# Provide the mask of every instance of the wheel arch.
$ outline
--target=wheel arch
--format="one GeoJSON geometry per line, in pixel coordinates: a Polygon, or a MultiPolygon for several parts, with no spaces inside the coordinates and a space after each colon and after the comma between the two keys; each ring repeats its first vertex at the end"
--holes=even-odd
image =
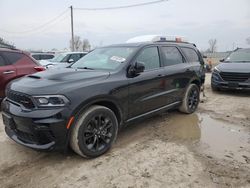
{"type": "Polygon", "coordinates": [[[121,106],[117,100],[112,97],[108,96],[97,96],[99,97],[95,97],[83,102],[76,107],[72,114],[73,117],[74,115],[76,119],[80,113],[85,110],[89,107],[93,105],[100,105],[108,108],[114,112],[116,116],[120,127],[123,121],[123,111],[121,107],[121,106]]]}
{"type": "Polygon", "coordinates": [[[195,78],[191,80],[190,83],[191,84],[196,84],[200,90],[201,84],[201,83],[200,79],[196,78],[195,78]]]}

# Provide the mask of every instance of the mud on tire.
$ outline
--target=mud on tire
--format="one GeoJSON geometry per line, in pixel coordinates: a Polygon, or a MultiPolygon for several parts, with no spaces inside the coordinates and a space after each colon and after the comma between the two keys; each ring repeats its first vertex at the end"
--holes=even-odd
{"type": "Polygon", "coordinates": [[[179,107],[179,111],[189,114],[194,112],[197,108],[199,103],[200,97],[200,91],[199,87],[195,84],[190,84],[186,90],[181,106],[179,107]]]}
{"type": "Polygon", "coordinates": [[[103,154],[109,150],[116,139],[118,130],[118,122],[116,117],[113,111],[106,107],[97,105],[93,105],[86,110],[81,113],[74,126],[72,132],[70,140],[70,145],[73,150],[80,155],[84,157],[91,158],[97,157],[103,154]]]}

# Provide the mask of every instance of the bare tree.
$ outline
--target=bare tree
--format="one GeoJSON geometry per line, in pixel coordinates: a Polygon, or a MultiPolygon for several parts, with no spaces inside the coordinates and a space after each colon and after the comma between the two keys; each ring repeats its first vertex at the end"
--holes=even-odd
{"type": "Polygon", "coordinates": [[[89,39],[83,39],[82,43],[82,47],[83,51],[89,51],[91,48],[91,46],[88,40],[89,39]]]}
{"type": "Polygon", "coordinates": [[[246,42],[249,46],[250,44],[250,37],[246,38],[246,42]]]}
{"type": "Polygon", "coordinates": [[[216,52],[217,48],[217,39],[211,39],[207,42],[209,43],[209,49],[207,51],[212,53],[216,52]]]}
{"type": "Polygon", "coordinates": [[[0,45],[5,46],[11,48],[15,48],[15,45],[14,44],[7,41],[0,37],[0,45]]]}
{"type": "MultiPolygon", "coordinates": [[[[82,42],[80,36],[75,35],[74,38],[74,47],[75,51],[82,51],[82,42]]],[[[70,40],[70,49],[74,49],[73,48],[72,44],[73,46],[72,41],[73,40],[70,40]]]]}

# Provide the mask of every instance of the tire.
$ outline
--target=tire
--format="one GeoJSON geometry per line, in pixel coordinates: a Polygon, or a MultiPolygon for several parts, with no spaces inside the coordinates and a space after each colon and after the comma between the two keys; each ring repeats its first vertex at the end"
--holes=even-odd
{"type": "Polygon", "coordinates": [[[195,84],[190,84],[186,90],[181,106],[179,107],[179,111],[183,112],[184,113],[190,114],[194,112],[197,108],[199,103],[200,97],[200,91],[199,87],[195,84]]]}
{"type": "Polygon", "coordinates": [[[97,105],[93,105],[86,110],[81,113],[80,114],[73,128],[72,133],[70,139],[70,145],[73,150],[78,154],[83,157],[88,158],[94,158],[99,156],[103,154],[109,150],[116,139],[118,131],[118,122],[116,117],[113,111],[106,107],[97,105]]]}

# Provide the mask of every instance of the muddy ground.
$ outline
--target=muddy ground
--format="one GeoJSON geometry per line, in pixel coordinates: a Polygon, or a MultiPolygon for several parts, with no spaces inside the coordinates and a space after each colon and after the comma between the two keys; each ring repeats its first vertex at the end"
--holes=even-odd
{"type": "Polygon", "coordinates": [[[37,152],[19,145],[15,143],[5,135],[2,121],[0,124],[0,187],[99,187],[103,188],[122,187],[250,187],[250,92],[212,92],[210,86],[210,76],[208,73],[205,93],[206,97],[201,97],[201,102],[199,108],[196,113],[189,115],[182,114],[176,111],[168,112],[130,126],[121,131],[115,144],[111,151],[104,155],[98,158],[90,160],[84,159],[80,157],[72,152],[66,155],[58,153],[49,153],[37,152]]]}

